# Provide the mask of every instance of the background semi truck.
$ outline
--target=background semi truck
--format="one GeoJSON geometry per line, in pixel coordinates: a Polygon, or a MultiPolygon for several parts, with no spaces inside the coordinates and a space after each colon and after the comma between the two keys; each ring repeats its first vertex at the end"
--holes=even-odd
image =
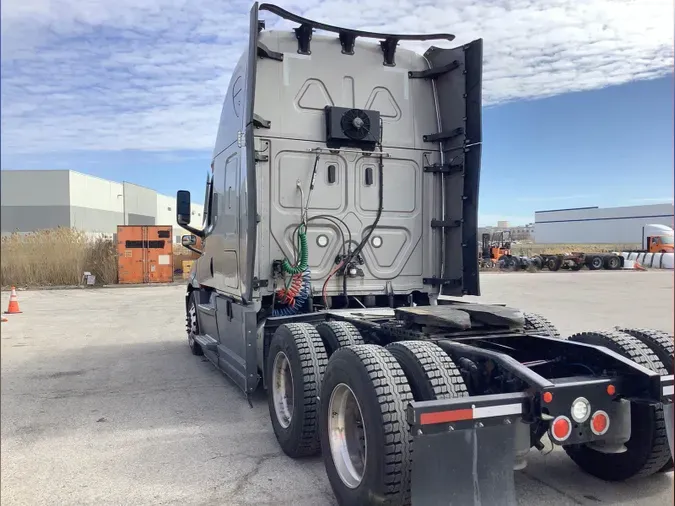
{"type": "Polygon", "coordinates": [[[271,424],[282,451],[296,459],[321,453],[336,500],[343,505],[516,504],[512,472],[525,466],[529,450],[560,445],[584,471],[614,482],[672,469],[673,337],[657,330],[619,328],[585,332],[563,339],[552,324],[540,316],[503,306],[462,302],[461,295],[479,295],[477,217],[481,146],[482,40],[447,48],[432,45],[422,56],[399,45],[404,41],[439,41],[444,47],[455,38],[449,34],[409,35],[356,31],[302,18],[273,5],[255,3],[251,11],[248,47],[234,69],[224,103],[206,191],[205,218],[201,228],[190,226],[190,192],[177,194],[177,222],[192,232],[182,243],[201,253],[189,277],[185,299],[188,342],[193,354],[206,356],[248,396],[261,386],[267,390],[271,424]],[[263,10],[281,17],[296,27],[289,31],[268,31],[258,14],[263,10]]]}
{"type": "Polygon", "coordinates": [[[673,253],[674,249],[673,230],[672,228],[665,225],[657,224],[652,224],[642,227],[642,251],[648,253],[673,253]]]}

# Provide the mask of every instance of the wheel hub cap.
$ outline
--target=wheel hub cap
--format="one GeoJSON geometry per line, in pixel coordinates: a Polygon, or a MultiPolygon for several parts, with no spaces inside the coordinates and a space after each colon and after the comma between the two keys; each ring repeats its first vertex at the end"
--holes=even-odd
{"type": "Polygon", "coordinates": [[[293,386],[293,378],[288,358],[283,352],[279,352],[275,357],[272,370],[272,393],[274,406],[277,420],[284,429],[288,428],[291,422],[293,414],[294,391],[293,386]]]}
{"type": "Polygon", "coordinates": [[[331,455],[338,474],[343,483],[350,488],[356,488],[362,481],[365,470],[367,454],[367,442],[363,423],[363,419],[360,407],[352,390],[345,384],[341,383],[334,388],[329,401],[329,410],[328,431],[331,455]]]}

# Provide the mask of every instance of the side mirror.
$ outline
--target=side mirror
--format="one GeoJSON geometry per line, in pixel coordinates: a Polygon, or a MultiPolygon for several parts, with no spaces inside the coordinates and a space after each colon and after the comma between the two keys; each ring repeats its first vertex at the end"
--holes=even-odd
{"type": "Polygon", "coordinates": [[[177,192],[176,201],[177,199],[176,208],[176,218],[178,225],[182,226],[189,225],[191,220],[191,199],[190,192],[185,190],[181,190],[177,192]]]}
{"type": "Polygon", "coordinates": [[[182,244],[184,247],[195,246],[197,243],[197,239],[195,235],[191,234],[189,235],[183,235],[181,239],[182,244]]]}

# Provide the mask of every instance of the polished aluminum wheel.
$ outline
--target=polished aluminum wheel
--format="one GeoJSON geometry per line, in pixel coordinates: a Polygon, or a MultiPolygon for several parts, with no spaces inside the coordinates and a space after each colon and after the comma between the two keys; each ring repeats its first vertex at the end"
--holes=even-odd
{"type": "Polygon", "coordinates": [[[330,415],[328,422],[328,430],[331,455],[338,474],[340,478],[346,486],[352,489],[358,487],[362,480],[365,472],[367,453],[367,442],[363,422],[363,418],[360,406],[351,388],[344,383],[340,383],[334,388],[329,401],[328,411],[330,415]]]}
{"type": "Polygon", "coordinates": [[[275,357],[272,369],[272,393],[276,417],[279,423],[284,429],[288,428],[291,422],[293,414],[294,393],[293,384],[293,378],[290,363],[286,354],[280,351],[275,357]]]}
{"type": "Polygon", "coordinates": [[[198,333],[196,308],[193,302],[189,307],[187,319],[188,342],[190,347],[193,347],[195,343],[195,335],[198,333]]]}

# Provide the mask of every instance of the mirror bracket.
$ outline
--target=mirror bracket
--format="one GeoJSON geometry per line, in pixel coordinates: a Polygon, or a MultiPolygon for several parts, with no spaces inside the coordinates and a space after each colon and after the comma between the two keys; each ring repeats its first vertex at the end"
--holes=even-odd
{"type": "Polygon", "coordinates": [[[200,255],[202,255],[203,252],[202,251],[197,249],[192,246],[187,246],[186,244],[185,248],[191,251],[200,255]]]}

